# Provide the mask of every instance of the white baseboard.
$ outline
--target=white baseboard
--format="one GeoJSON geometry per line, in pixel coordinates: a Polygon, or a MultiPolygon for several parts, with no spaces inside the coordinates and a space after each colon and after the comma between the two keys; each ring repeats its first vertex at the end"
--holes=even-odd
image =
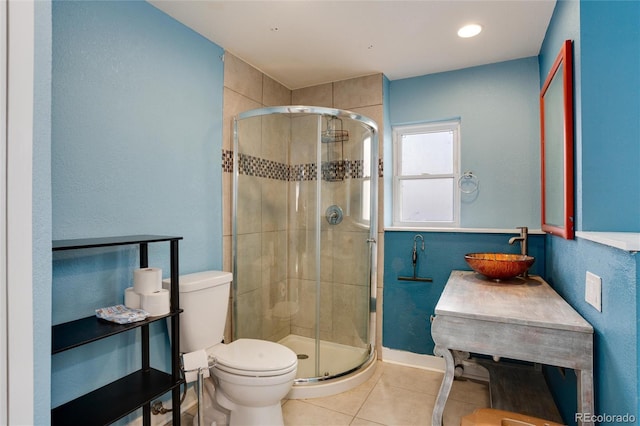
{"type": "Polygon", "coordinates": [[[431,355],[420,354],[383,347],[382,350],[382,360],[385,362],[397,364],[434,371],[445,372],[445,363],[443,358],[438,357],[431,355]]]}

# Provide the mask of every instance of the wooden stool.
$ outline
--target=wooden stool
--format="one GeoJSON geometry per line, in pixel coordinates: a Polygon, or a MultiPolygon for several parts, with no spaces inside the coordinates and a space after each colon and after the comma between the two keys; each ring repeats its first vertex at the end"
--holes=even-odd
{"type": "Polygon", "coordinates": [[[507,411],[485,408],[475,410],[472,414],[462,417],[461,422],[461,426],[562,426],[562,424],[530,416],[507,411]]]}

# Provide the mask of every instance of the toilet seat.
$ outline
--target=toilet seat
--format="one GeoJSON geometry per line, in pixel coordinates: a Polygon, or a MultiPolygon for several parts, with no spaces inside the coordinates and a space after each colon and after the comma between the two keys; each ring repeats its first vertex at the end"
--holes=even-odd
{"type": "Polygon", "coordinates": [[[239,339],[231,343],[214,345],[206,350],[207,354],[213,358],[215,368],[237,375],[256,377],[267,377],[283,375],[297,369],[297,355],[290,349],[280,344],[268,341],[253,339],[239,339]]]}

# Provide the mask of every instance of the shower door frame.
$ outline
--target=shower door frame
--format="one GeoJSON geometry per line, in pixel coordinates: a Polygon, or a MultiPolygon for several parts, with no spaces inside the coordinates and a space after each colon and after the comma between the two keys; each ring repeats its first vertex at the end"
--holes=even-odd
{"type": "Polygon", "coordinates": [[[376,327],[377,273],[377,249],[379,156],[378,145],[379,141],[378,127],[375,121],[367,117],[351,111],[325,107],[298,105],[259,108],[240,113],[233,118],[233,150],[232,157],[233,161],[232,204],[232,259],[233,275],[232,338],[234,338],[237,307],[236,293],[238,268],[237,257],[237,240],[238,234],[237,224],[238,200],[237,193],[239,173],[238,130],[238,121],[249,118],[266,116],[277,114],[293,115],[298,114],[318,115],[318,124],[316,148],[316,179],[317,183],[316,194],[317,201],[316,216],[316,239],[317,243],[316,256],[316,319],[315,323],[316,329],[316,372],[319,372],[320,310],[321,301],[320,294],[320,222],[322,214],[320,206],[322,175],[321,158],[322,142],[321,144],[322,118],[328,116],[351,119],[358,122],[371,132],[370,178],[369,233],[367,240],[369,255],[369,315],[368,334],[369,338],[367,358],[359,365],[351,369],[328,376],[320,376],[308,378],[299,378],[295,379],[295,384],[309,384],[342,377],[355,371],[370,363],[375,353],[376,327]]]}

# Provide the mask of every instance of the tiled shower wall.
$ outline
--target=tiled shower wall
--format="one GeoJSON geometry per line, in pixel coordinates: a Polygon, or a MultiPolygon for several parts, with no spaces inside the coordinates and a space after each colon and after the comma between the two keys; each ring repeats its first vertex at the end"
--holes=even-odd
{"type": "MultiPolygon", "coordinates": [[[[261,107],[298,104],[348,109],[371,118],[381,126],[383,122],[382,74],[380,74],[320,85],[292,91],[227,52],[225,58],[223,156],[224,262],[225,270],[232,270],[232,233],[231,224],[232,176],[229,159],[232,148],[232,118],[240,112],[261,107]]],[[[278,178],[279,174],[296,173],[307,161],[295,156],[301,154],[294,147],[290,151],[287,147],[290,141],[280,136],[280,144],[266,144],[249,148],[251,157],[244,157],[244,168],[253,168],[258,171],[253,176],[243,175],[243,179],[255,180],[256,185],[249,185],[258,192],[250,196],[253,209],[262,208],[262,223],[252,225],[255,229],[238,230],[240,235],[249,241],[241,246],[256,252],[241,255],[264,260],[251,271],[245,271],[243,280],[249,288],[241,289],[240,293],[247,293],[258,286],[275,284],[276,290],[284,284],[283,274],[292,278],[292,271],[278,270],[275,260],[287,256],[297,255],[295,238],[287,242],[285,217],[280,214],[269,215],[270,206],[286,205],[287,181],[278,178]],[[272,250],[289,245],[289,253],[276,253],[272,250]],[[272,266],[268,259],[274,259],[272,266]]],[[[282,322],[278,325],[254,318],[240,323],[259,329],[246,331],[264,338],[277,339],[290,332],[309,336],[310,319],[298,315],[288,330],[282,329],[282,322]]],[[[360,333],[340,335],[341,324],[332,322],[331,310],[321,313],[321,337],[352,344],[360,333]]],[[[379,177],[378,262],[378,304],[381,300],[383,239],[382,198],[382,181],[379,177]]],[[[336,292],[342,301],[348,292],[359,292],[353,285],[336,292]]],[[[380,350],[380,328],[381,319],[378,314],[376,346],[380,350]]],[[[349,255],[350,245],[341,243],[333,246],[346,250],[342,255],[349,255]]],[[[382,159],[382,139],[383,129],[379,128],[379,152],[382,159]]],[[[274,303],[270,300],[239,301],[239,303],[274,303]]],[[[293,292],[293,287],[303,289],[304,285],[299,284],[281,290],[293,292]]],[[[298,294],[301,305],[300,311],[306,311],[303,306],[305,298],[298,294]]],[[[322,301],[323,305],[330,306],[338,299],[322,301]]],[[[283,118],[282,126],[290,126],[289,118],[283,118]]],[[[279,135],[295,133],[295,124],[291,133],[279,131],[279,135]]],[[[289,213],[292,222],[289,226],[295,226],[294,217],[289,213]]],[[[353,271],[355,267],[364,265],[350,265],[353,271]]],[[[333,185],[329,181],[322,185],[333,185]]],[[[277,133],[279,129],[270,129],[277,133]]],[[[228,328],[227,337],[231,334],[228,328]]]]}
{"type": "MultiPolygon", "coordinates": [[[[277,82],[229,53],[225,53],[224,68],[223,131],[222,159],[223,163],[223,263],[225,270],[232,271],[232,191],[233,179],[231,159],[233,147],[233,117],[241,112],[268,106],[287,105],[291,103],[291,91],[277,82]]],[[[267,237],[276,238],[278,226],[283,234],[285,224],[279,225],[275,222],[266,220],[250,224],[253,228],[239,230],[246,241],[241,246],[248,251],[241,256],[260,262],[262,258],[263,234],[262,222],[271,232],[265,234],[264,243],[269,246],[267,237]]],[[[281,164],[287,164],[287,141],[283,141],[283,147],[266,147],[263,153],[260,137],[261,128],[256,128],[256,146],[247,147],[249,155],[281,164]]],[[[262,208],[262,191],[261,180],[266,181],[264,190],[277,196],[286,193],[286,187],[276,188],[270,187],[284,181],[263,178],[256,176],[246,176],[247,179],[253,180],[256,184],[247,186],[255,191],[249,195],[252,199],[251,209],[262,208]]],[[[262,286],[262,266],[259,262],[256,267],[248,268],[239,282],[247,284],[239,292],[248,293],[262,286]]],[[[224,338],[230,342],[233,316],[230,309],[224,338]]],[[[240,323],[256,327],[262,325],[262,319],[256,317],[240,323]]],[[[286,243],[273,245],[279,247],[286,247],[286,243]]]]}

